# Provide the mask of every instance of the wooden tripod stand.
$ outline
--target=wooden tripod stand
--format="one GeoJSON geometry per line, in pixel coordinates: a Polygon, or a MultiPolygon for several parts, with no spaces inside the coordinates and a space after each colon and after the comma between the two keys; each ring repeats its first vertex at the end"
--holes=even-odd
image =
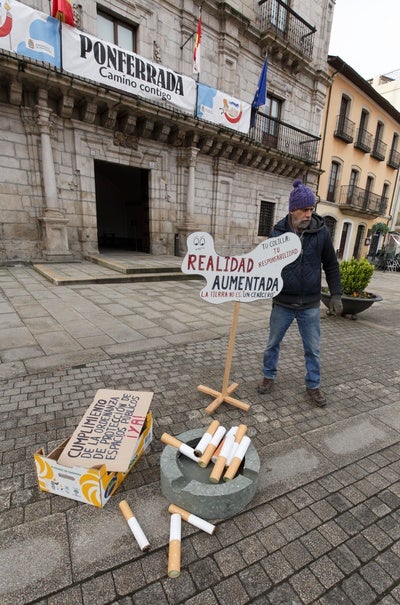
{"type": "Polygon", "coordinates": [[[240,303],[235,301],[234,307],[226,361],[223,381],[222,390],[218,391],[203,385],[198,385],[198,390],[215,397],[214,401],[209,404],[205,410],[206,414],[210,415],[224,402],[225,402],[245,411],[249,409],[250,405],[231,397],[231,393],[238,387],[238,383],[233,382],[228,387],[232,358],[235,338],[239,312],[240,303]]]}

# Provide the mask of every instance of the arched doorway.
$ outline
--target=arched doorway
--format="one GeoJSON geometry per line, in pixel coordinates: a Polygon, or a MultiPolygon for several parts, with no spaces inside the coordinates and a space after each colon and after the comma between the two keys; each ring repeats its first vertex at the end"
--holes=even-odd
{"type": "Polygon", "coordinates": [[[353,258],[358,259],[361,257],[361,250],[362,242],[364,239],[366,230],[365,225],[360,224],[357,229],[357,231],[355,243],[353,251],[353,258]]]}

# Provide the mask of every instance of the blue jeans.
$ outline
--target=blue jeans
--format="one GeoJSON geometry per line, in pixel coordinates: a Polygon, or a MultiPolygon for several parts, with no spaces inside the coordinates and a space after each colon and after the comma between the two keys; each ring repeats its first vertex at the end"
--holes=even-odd
{"type": "Polygon", "coordinates": [[[290,309],[273,303],[270,319],[270,329],[268,343],[264,353],[263,364],[263,371],[264,377],[271,379],[276,379],[280,347],[281,342],[292,322],[296,319],[299,332],[302,340],[304,352],[306,370],[305,381],[306,387],[312,389],[316,388],[320,386],[320,307],[301,310],[290,309]]]}

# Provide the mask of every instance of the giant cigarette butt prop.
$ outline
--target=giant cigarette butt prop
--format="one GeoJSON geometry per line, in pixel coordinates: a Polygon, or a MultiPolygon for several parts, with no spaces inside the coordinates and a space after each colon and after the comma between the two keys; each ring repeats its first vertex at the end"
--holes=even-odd
{"type": "Polygon", "coordinates": [[[206,448],[202,456],[198,459],[198,463],[200,467],[205,468],[210,461],[213,454],[226,433],[226,428],[222,426],[219,426],[212,437],[210,443],[206,448]]]}
{"type": "Polygon", "coordinates": [[[119,504],[120,509],[132,532],[139,546],[142,551],[146,551],[150,549],[150,545],[145,535],[132,511],[127,501],[123,500],[119,504]]]}
{"type": "Polygon", "coordinates": [[[236,452],[230,464],[223,477],[223,481],[228,481],[232,480],[235,476],[244,458],[246,452],[249,446],[251,441],[249,437],[245,435],[240,442],[236,450],[236,452]]]}
{"type": "Polygon", "coordinates": [[[219,455],[216,460],[212,471],[209,477],[211,483],[218,483],[222,475],[225,470],[225,468],[229,454],[234,443],[235,435],[234,431],[230,430],[227,434],[225,438],[219,455]]]}
{"type": "Polygon", "coordinates": [[[176,505],[171,504],[168,509],[171,514],[175,513],[179,514],[185,521],[211,535],[215,532],[216,526],[176,505]]]}
{"type": "Polygon", "coordinates": [[[227,461],[227,467],[230,464],[234,456],[238,446],[246,432],[247,432],[247,425],[241,424],[240,424],[235,434],[235,437],[233,445],[229,453],[227,461]]]}
{"type": "Polygon", "coordinates": [[[168,564],[168,577],[175,578],[180,575],[181,561],[181,515],[177,513],[173,513],[170,518],[170,534],[169,541],[168,564]]]}
{"type": "Polygon", "coordinates": [[[194,449],[189,446],[183,442],[172,436],[167,433],[162,433],[160,440],[167,445],[174,447],[181,453],[192,460],[198,463],[199,459],[195,454],[194,449]]]}
{"type": "Polygon", "coordinates": [[[200,457],[204,452],[206,448],[210,442],[212,437],[220,424],[218,420],[213,420],[208,427],[203,435],[194,449],[195,455],[200,457]]]}

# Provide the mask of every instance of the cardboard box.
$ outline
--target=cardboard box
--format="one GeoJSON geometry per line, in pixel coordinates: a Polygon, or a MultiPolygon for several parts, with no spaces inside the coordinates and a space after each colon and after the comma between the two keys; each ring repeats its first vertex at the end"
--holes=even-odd
{"type": "MultiPolygon", "coordinates": [[[[76,432],[56,449],[46,456],[43,449],[37,451],[34,456],[39,488],[44,491],[66,497],[102,508],[114,493],[130,471],[135,465],[151,442],[153,437],[152,430],[153,422],[151,412],[147,411],[141,426],[135,425],[139,431],[138,437],[135,441],[135,446],[125,470],[121,471],[108,470],[105,462],[86,468],[78,465],[68,466],[59,462],[60,457],[65,453],[68,445],[74,442],[73,438],[76,432]]],[[[93,403],[98,399],[99,390],[93,403]]],[[[87,416],[92,404],[83,418],[87,416]]]]}

